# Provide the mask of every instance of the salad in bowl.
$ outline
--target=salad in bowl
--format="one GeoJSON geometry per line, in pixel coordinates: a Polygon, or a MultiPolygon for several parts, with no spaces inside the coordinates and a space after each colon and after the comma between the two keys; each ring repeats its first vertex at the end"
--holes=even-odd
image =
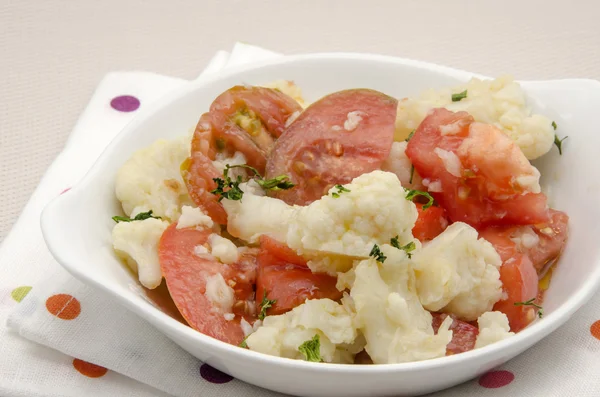
{"type": "Polygon", "coordinates": [[[509,338],[543,317],[544,292],[548,289],[553,269],[568,239],[569,215],[551,206],[540,183],[540,172],[530,163],[554,149],[562,153],[564,137],[558,137],[554,120],[533,112],[520,85],[507,76],[492,80],[475,79],[452,87],[433,87],[419,96],[398,99],[377,90],[347,87],[308,104],[296,83],[280,80],[262,85],[235,85],[217,96],[205,113],[199,112],[196,129],[175,139],[162,139],[134,153],[116,173],[115,192],[124,213],[113,216],[112,247],[148,291],[164,285],[185,322],[196,331],[232,345],[273,356],[316,362],[347,364],[392,364],[419,361],[467,352],[509,338]]]}

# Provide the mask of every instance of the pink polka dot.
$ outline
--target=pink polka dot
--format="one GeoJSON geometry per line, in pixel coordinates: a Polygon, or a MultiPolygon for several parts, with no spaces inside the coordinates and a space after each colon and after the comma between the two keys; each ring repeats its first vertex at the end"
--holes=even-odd
{"type": "Polygon", "coordinates": [[[512,372],[508,371],[500,370],[502,371],[491,371],[483,375],[479,379],[479,385],[486,388],[499,388],[505,386],[509,384],[513,381],[515,377],[512,372]]]}
{"type": "Polygon", "coordinates": [[[230,382],[234,378],[218,370],[207,364],[202,364],[200,368],[200,375],[206,380],[212,383],[219,384],[230,382]]]}
{"type": "Polygon", "coordinates": [[[134,111],[138,109],[140,105],[140,101],[136,97],[128,95],[124,95],[116,97],[111,100],[110,104],[112,108],[118,111],[125,112],[130,112],[134,111]]]}

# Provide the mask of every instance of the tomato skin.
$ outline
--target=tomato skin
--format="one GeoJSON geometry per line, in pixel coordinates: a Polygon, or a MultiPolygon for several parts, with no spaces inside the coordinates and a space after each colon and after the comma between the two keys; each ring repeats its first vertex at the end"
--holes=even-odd
{"type": "Polygon", "coordinates": [[[256,295],[257,305],[261,302],[266,292],[266,297],[271,300],[276,300],[273,306],[267,310],[267,315],[275,315],[284,313],[302,304],[308,299],[321,299],[328,298],[334,300],[341,299],[342,293],[335,288],[337,278],[324,274],[313,273],[308,267],[305,260],[285,245],[267,236],[260,236],[260,250],[258,256],[258,269],[256,295]]]}
{"type": "Polygon", "coordinates": [[[225,342],[236,345],[243,341],[244,335],[240,323],[242,317],[252,323],[255,319],[253,310],[249,311],[244,310],[248,301],[254,299],[253,286],[256,280],[256,250],[249,250],[242,254],[237,262],[231,265],[226,265],[219,262],[214,258],[197,256],[194,252],[195,246],[206,244],[209,236],[213,233],[213,229],[206,229],[200,230],[194,227],[189,228],[177,229],[176,224],[172,224],[165,231],[160,240],[158,250],[160,266],[170,294],[175,304],[183,317],[192,328],[207,335],[225,342]],[[234,319],[229,321],[224,318],[223,314],[213,310],[212,304],[205,295],[207,278],[219,272],[227,283],[234,286],[235,300],[233,311],[236,315],[234,319]]]}
{"type": "MultiPolygon", "coordinates": [[[[453,333],[452,339],[446,348],[446,356],[465,352],[474,349],[477,337],[479,333],[478,327],[453,317],[453,322],[449,328],[453,333]]],[[[433,318],[432,324],[434,332],[437,333],[442,323],[448,315],[444,313],[431,313],[433,318]]]]}
{"type": "Polygon", "coordinates": [[[502,264],[500,271],[500,279],[503,285],[503,292],[506,294],[507,298],[496,303],[493,308],[494,311],[500,311],[507,315],[510,325],[511,331],[516,332],[520,331],[532,322],[535,318],[536,310],[533,306],[525,305],[516,305],[514,303],[525,302],[538,296],[538,277],[534,267],[529,258],[525,255],[517,253],[502,264]]]}
{"type": "Polygon", "coordinates": [[[568,237],[568,226],[569,218],[567,214],[563,212],[551,209],[549,223],[532,226],[533,231],[537,234],[540,240],[536,246],[526,251],[527,254],[533,263],[535,268],[539,272],[543,271],[547,266],[547,264],[559,257],[566,244],[568,237]]]}
{"type": "Polygon", "coordinates": [[[489,225],[513,225],[542,223],[548,221],[547,199],[542,193],[529,193],[513,181],[515,175],[532,175],[536,172],[513,141],[493,126],[474,122],[473,118],[465,112],[454,113],[444,109],[434,109],[419,126],[407,146],[406,153],[419,175],[430,182],[440,182],[442,192],[436,191],[429,185],[430,192],[447,212],[449,219],[453,222],[461,221],[477,228],[489,225]],[[460,169],[450,172],[435,149],[440,149],[456,156],[460,162],[460,169]],[[453,130],[451,134],[443,134],[450,126],[453,130]]]}
{"type": "Polygon", "coordinates": [[[418,217],[414,227],[413,227],[412,232],[413,236],[422,242],[428,241],[433,239],[443,232],[449,223],[446,217],[445,211],[442,207],[432,206],[424,210],[423,208],[423,204],[419,203],[415,203],[418,211],[418,217]]]}
{"type": "Polygon", "coordinates": [[[285,190],[270,193],[289,204],[306,205],[320,198],[334,185],[348,183],[357,176],[379,169],[389,155],[393,141],[397,103],[395,99],[377,91],[365,89],[356,89],[337,92],[326,96],[308,107],[285,131],[277,141],[274,148],[267,161],[266,176],[272,178],[281,175],[288,175],[296,187],[285,190]],[[354,125],[346,124],[352,111],[361,117],[354,125]]]}

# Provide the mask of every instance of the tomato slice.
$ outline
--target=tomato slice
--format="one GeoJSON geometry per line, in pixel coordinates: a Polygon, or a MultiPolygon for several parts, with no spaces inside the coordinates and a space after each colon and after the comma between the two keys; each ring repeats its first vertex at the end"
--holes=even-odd
{"type": "Polygon", "coordinates": [[[462,221],[477,228],[486,225],[517,225],[543,223],[549,220],[546,196],[541,193],[534,193],[531,184],[539,175],[513,141],[493,126],[474,122],[473,118],[465,112],[454,113],[445,109],[434,109],[419,126],[407,146],[406,153],[431,193],[447,212],[451,222],[462,221]],[[441,154],[448,156],[443,161],[441,154]]]}
{"type": "MultiPolygon", "coordinates": [[[[453,317],[453,322],[449,328],[453,333],[452,339],[448,344],[446,350],[446,356],[465,352],[474,349],[474,348],[479,331],[478,327],[453,317]]],[[[433,318],[432,324],[434,332],[437,333],[442,323],[448,315],[444,313],[431,313],[433,318]]]]}
{"type": "Polygon", "coordinates": [[[336,289],[336,278],[325,274],[313,273],[308,267],[305,260],[285,245],[263,234],[260,238],[260,251],[258,255],[258,269],[256,295],[257,303],[261,302],[266,292],[266,297],[271,300],[276,300],[273,306],[267,310],[267,315],[275,315],[284,313],[303,303],[308,299],[322,299],[327,298],[335,300],[341,299],[342,293],[336,289]]]}
{"type": "Polygon", "coordinates": [[[526,251],[527,254],[533,263],[537,271],[541,272],[546,269],[548,264],[560,256],[568,238],[568,224],[569,218],[567,214],[563,212],[551,209],[550,212],[550,221],[545,224],[539,224],[532,227],[533,231],[539,236],[539,243],[532,248],[526,251]]]}
{"type": "Polygon", "coordinates": [[[511,331],[516,332],[520,331],[535,319],[536,310],[534,306],[528,305],[515,305],[515,303],[524,302],[538,297],[538,278],[534,267],[529,258],[525,255],[517,253],[503,263],[500,269],[500,279],[503,285],[503,290],[507,298],[496,303],[493,308],[494,311],[500,311],[506,314],[510,325],[511,331]]]}
{"type": "Polygon", "coordinates": [[[414,227],[413,227],[412,232],[413,236],[422,242],[434,239],[437,236],[443,232],[449,223],[446,217],[445,211],[442,207],[432,206],[423,211],[423,204],[419,203],[415,203],[418,211],[418,217],[414,227]]]}
{"type": "Polygon", "coordinates": [[[253,287],[256,280],[256,250],[248,250],[241,254],[239,260],[230,266],[221,263],[212,256],[197,256],[194,251],[195,246],[206,244],[209,236],[214,232],[210,229],[200,230],[194,227],[190,228],[177,229],[176,224],[172,224],[165,231],[160,240],[158,250],[161,269],[171,296],[181,314],[191,327],[207,335],[225,342],[237,345],[243,340],[244,336],[240,323],[242,317],[251,322],[255,320],[253,303],[251,302],[254,298],[253,287]],[[234,320],[226,320],[223,314],[214,309],[212,304],[205,295],[207,277],[220,273],[228,284],[233,286],[236,301],[233,307],[234,320]]]}
{"type": "Polygon", "coordinates": [[[285,174],[297,185],[291,189],[271,193],[289,204],[305,205],[320,198],[335,184],[344,184],[350,182],[353,178],[380,168],[383,162],[389,155],[393,139],[397,100],[377,91],[365,89],[357,89],[338,92],[327,96],[308,107],[287,129],[277,141],[273,150],[267,161],[266,176],[270,178],[285,174]]]}
{"type": "Polygon", "coordinates": [[[524,302],[538,297],[538,276],[535,267],[527,255],[519,251],[516,243],[511,239],[517,227],[490,227],[479,232],[480,236],[492,244],[502,259],[503,263],[500,269],[500,279],[503,285],[503,291],[506,298],[496,303],[493,308],[506,314],[512,331],[517,332],[525,327],[535,319],[535,307],[530,305],[515,305],[515,303],[524,302]]]}

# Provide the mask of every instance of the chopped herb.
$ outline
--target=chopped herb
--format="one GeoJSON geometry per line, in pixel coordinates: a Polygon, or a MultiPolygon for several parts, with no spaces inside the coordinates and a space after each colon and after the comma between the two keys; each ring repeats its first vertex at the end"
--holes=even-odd
{"type": "Polygon", "coordinates": [[[256,182],[265,190],[274,190],[272,191],[287,190],[292,188],[296,185],[290,181],[288,176],[282,175],[269,179],[264,179],[260,174],[257,169],[246,164],[239,165],[229,166],[229,168],[246,168],[250,170],[254,173],[256,182]]]}
{"type": "Polygon", "coordinates": [[[306,341],[299,346],[298,351],[304,355],[306,361],[313,362],[322,362],[320,351],[320,338],[317,333],[311,340],[306,341]]]}
{"type": "Polygon", "coordinates": [[[234,180],[231,179],[228,174],[229,170],[230,169],[237,166],[232,167],[227,164],[223,172],[224,179],[218,178],[213,178],[213,181],[217,184],[217,188],[211,191],[211,193],[219,196],[218,202],[225,198],[231,200],[241,200],[244,193],[239,186],[242,181],[241,175],[234,180]]]}
{"type": "Polygon", "coordinates": [[[246,336],[238,346],[244,348],[248,348],[246,341],[247,339],[250,335],[246,336]]]}
{"type": "Polygon", "coordinates": [[[256,179],[256,181],[263,189],[276,191],[283,190],[287,190],[292,188],[296,185],[290,181],[288,176],[284,175],[281,175],[274,178],[265,180],[263,179],[256,179]]]}
{"type": "Polygon", "coordinates": [[[267,299],[267,294],[265,290],[264,294],[263,299],[259,306],[260,307],[260,311],[258,317],[260,320],[264,320],[266,316],[266,311],[275,304],[277,300],[271,300],[267,299]]]}
{"type": "Polygon", "coordinates": [[[409,242],[409,243],[403,246],[400,246],[398,239],[399,235],[390,240],[390,244],[394,247],[401,250],[405,251],[409,259],[413,256],[411,252],[415,250],[416,248],[414,241],[409,242]]]}
{"type": "Polygon", "coordinates": [[[413,183],[413,179],[414,173],[415,170],[414,165],[411,164],[411,170],[409,182],[411,184],[413,183]]]}
{"type": "Polygon", "coordinates": [[[557,129],[557,125],[555,121],[552,121],[552,126],[555,131],[557,129]]]}
{"type": "Polygon", "coordinates": [[[568,138],[568,136],[563,137],[565,138],[559,139],[557,135],[555,133],[554,143],[558,149],[559,153],[559,155],[562,155],[562,144],[564,140],[568,138]]]}
{"type": "Polygon", "coordinates": [[[467,97],[467,90],[464,91],[456,94],[452,94],[452,98],[451,96],[452,102],[457,102],[467,97]]]}
{"type": "Polygon", "coordinates": [[[412,137],[414,136],[415,130],[413,129],[405,140],[407,142],[409,142],[412,137]]]}
{"type": "Polygon", "coordinates": [[[333,192],[332,195],[335,198],[339,198],[341,193],[346,192],[350,192],[350,190],[339,184],[335,185],[335,187],[337,190],[337,192],[333,192]]]}
{"type": "Polygon", "coordinates": [[[154,216],[152,215],[153,211],[149,210],[150,211],[140,213],[138,214],[133,218],[126,217],[120,216],[114,216],[112,217],[113,221],[118,222],[116,223],[123,222],[127,222],[143,220],[151,218],[157,219],[161,219],[161,217],[154,216]]]}
{"type": "Polygon", "coordinates": [[[427,203],[423,205],[423,210],[425,210],[433,205],[434,201],[433,197],[427,192],[416,190],[410,189],[412,190],[406,189],[405,190],[407,191],[406,198],[407,200],[411,200],[416,197],[418,196],[422,196],[428,199],[427,203]]]}
{"type": "Polygon", "coordinates": [[[538,309],[538,317],[541,318],[543,317],[543,307],[539,305],[534,302],[535,298],[532,298],[527,301],[523,302],[515,302],[514,305],[517,306],[532,306],[538,309]]]}
{"type": "Polygon", "coordinates": [[[378,262],[383,263],[387,258],[381,251],[378,245],[376,244],[375,244],[369,254],[369,256],[374,257],[378,262]]]}

